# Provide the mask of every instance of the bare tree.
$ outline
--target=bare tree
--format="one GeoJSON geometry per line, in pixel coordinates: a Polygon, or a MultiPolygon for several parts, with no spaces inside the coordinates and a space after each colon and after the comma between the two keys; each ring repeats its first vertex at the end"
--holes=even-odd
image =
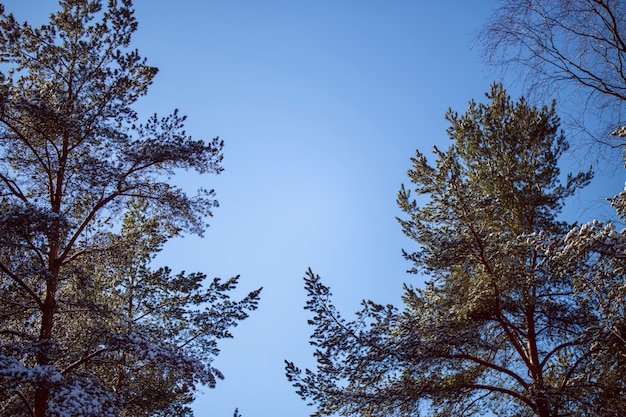
{"type": "Polygon", "coordinates": [[[506,71],[514,70],[522,82],[527,95],[538,97],[561,95],[560,102],[576,115],[571,121],[589,133],[596,133],[595,138],[603,143],[619,147],[615,142],[607,143],[608,134],[623,124],[622,107],[626,98],[626,2],[619,0],[507,0],[502,3],[479,33],[479,41],[483,47],[485,61],[506,71]]]}

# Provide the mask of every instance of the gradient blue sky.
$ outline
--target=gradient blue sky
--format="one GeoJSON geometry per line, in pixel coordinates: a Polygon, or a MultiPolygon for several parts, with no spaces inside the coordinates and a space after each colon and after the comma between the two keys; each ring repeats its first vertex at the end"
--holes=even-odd
{"type": "MultiPolygon", "coordinates": [[[[139,29],[132,44],[160,71],[149,94],[136,107],[142,114],[165,114],[176,108],[188,116],[187,131],[197,138],[219,136],[225,140],[225,172],[218,177],[182,175],[175,180],[192,191],[199,186],[216,189],[220,205],[203,240],[192,236],[171,241],[156,262],[177,269],[206,272],[209,276],[241,275],[241,292],[264,286],[260,308],[234,331],[235,339],[221,342],[222,353],[214,363],[227,377],[214,390],[204,389],[194,407],[197,417],[230,417],[237,406],[244,417],[303,417],[314,411],[299,399],[284,376],[284,359],[292,360],[302,367],[313,366],[302,277],[309,266],[332,287],[336,303],[346,316],[358,309],[360,300],[368,297],[382,303],[400,303],[403,282],[420,283],[420,278],[404,273],[410,266],[401,257],[401,248],[414,249],[394,218],[400,214],[394,201],[416,148],[428,152],[434,144],[447,148],[445,113],[448,107],[463,113],[472,97],[480,101],[496,75],[482,66],[478,47],[472,47],[475,31],[484,23],[497,3],[492,0],[468,1],[270,0],[192,1],[134,0],[139,29]]],[[[56,6],[55,0],[10,0],[3,3],[18,19],[40,24],[56,6]]],[[[623,171],[589,195],[574,197],[573,216],[583,213],[582,221],[591,218],[585,208],[622,189],[623,171]]],[[[515,98],[519,93],[515,85],[505,85],[515,98]]]]}

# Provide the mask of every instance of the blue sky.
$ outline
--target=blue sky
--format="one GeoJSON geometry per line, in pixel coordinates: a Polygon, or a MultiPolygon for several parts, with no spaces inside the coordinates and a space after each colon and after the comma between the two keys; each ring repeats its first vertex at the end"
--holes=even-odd
{"type": "MultiPolygon", "coordinates": [[[[428,152],[435,145],[447,147],[445,113],[449,107],[462,113],[472,97],[480,101],[496,75],[481,64],[478,47],[473,45],[474,33],[488,18],[497,1],[400,1],[339,0],[193,1],[134,0],[139,29],[132,44],[160,71],[149,94],[136,107],[143,114],[166,114],[176,108],[188,116],[187,131],[197,138],[220,137],[225,140],[225,172],[218,177],[183,174],[174,180],[191,192],[199,186],[216,189],[220,205],[203,240],[190,235],[170,242],[157,261],[176,270],[197,271],[224,278],[241,273],[241,293],[264,286],[260,308],[234,331],[235,338],[221,343],[222,353],[214,363],[227,377],[213,390],[205,389],[194,406],[198,417],[226,417],[237,407],[244,417],[298,417],[312,413],[284,377],[284,358],[304,367],[312,365],[302,276],[309,265],[332,288],[337,306],[347,315],[357,310],[361,299],[370,298],[382,303],[400,303],[403,282],[420,283],[419,278],[404,273],[411,266],[401,257],[401,248],[413,249],[394,218],[400,214],[394,201],[416,148],[428,152]]],[[[39,23],[57,6],[54,0],[8,0],[4,5],[20,19],[39,23]]],[[[594,195],[574,197],[573,216],[623,187],[623,172],[594,187],[594,195]]],[[[505,85],[514,98],[520,94],[515,85],[505,85]]]]}

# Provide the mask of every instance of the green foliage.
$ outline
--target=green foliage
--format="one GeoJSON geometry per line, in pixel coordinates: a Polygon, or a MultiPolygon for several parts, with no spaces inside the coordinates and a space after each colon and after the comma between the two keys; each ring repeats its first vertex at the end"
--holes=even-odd
{"type": "Polygon", "coordinates": [[[37,28],[17,22],[11,14],[0,13],[0,54],[4,66],[0,76],[0,356],[0,416],[29,415],[40,417],[67,415],[101,416],[190,415],[188,407],[197,384],[213,385],[221,375],[210,363],[218,351],[215,340],[231,336],[228,330],[257,306],[259,290],[236,302],[228,296],[239,278],[207,282],[203,273],[175,274],[167,267],[151,270],[150,262],[168,239],[182,232],[202,233],[215,202],[213,191],[201,189],[193,198],[165,180],[181,169],[220,174],[223,142],[216,138],[210,141],[194,140],[184,132],[185,117],[177,113],[140,122],[132,107],[138,98],[146,94],[157,70],[129,46],[136,25],[130,0],[110,1],[104,8],[99,0],[64,0],[48,24],[37,28]]]}
{"type": "Polygon", "coordinates": [[[248,316],[248,312],[257,308],[259,291],[254,291],[240,301],[232,301],[228,293],[236,287],[239,278],[235,277],[223,282],[217,278],[207,283],[205,273],[175,274],[167,267],[152,270],[149,264],[169,236],[167,224],[164,219],[146,216],[147,203],[133,200],[124,216],[121,234],[109,234],[107,248],[93,256],[85,256],[68,278],[69,282],[61,296],[70,305],[87,307],[78,312],[57,318],[57,326],[71,330],[76,342],[65,346],[62,363],[66,366],[86,370],[115,391],[116,399],[125,416],[153,415],[191,415],[188,405],[194,398],[193,393],[198,382],[214,387],[217,380],[223,378],[221,372],[210,365],[219,352],[217,339],[232,337],[229,329],[248,316]],[[85,363],[83,357],[86,345],[98,354],[85,363]]]}
{"type": "MultiPolygon", "coordinates": [[[[625,273],[626,269],[626,230],[618,231],[613,223],[604,224],[596,219],[579,227],[572,228],[563,241],[554,244],[545,249],[551,253],[551,261],[559,273],[573,275],[575,290],[594,311],[599,320],[587,329],[588,336],[593,342],[589,355],[593,357],[596,382],[602,388],[593,400],[596,408],[602,411],[601,415],[620,415],[625,408],[626,386],[626,314],[624,308],[626,301],[625,273]]],[[[624,220],[624,191],[611,200],[621,220],[624,220]]]]}
{"type": "Polygon", "coordinates": [[[399,220],[404,232],[420,246],[404,256],[414,264],[412,271],[432,277],[421,289],[406,286],[402,310],[365,301],[355,321],[345,321],[332,306],[329,289],[310,270],[305,280],[309,298],[306,308],[314,313],[312,343],[316,348],[317,370],[300,371],[293,363],[287,362],[287,375],[297,388],[300,395],[318,407],[318,414],[411,416],[425,414],[436,416],[471,416],[491,412],[497,415],[547,417],[613,415],[610,407],[595,407],[599,397],[624,402],[602,382],[603,373],[593,371],[599,360],[593,329],[601,324],[600,312],[592,306],[587,294],[577,288],[576,266],[587,263],[579,257],[565,269],[556,249],[571,227],[556,220],[565,198],[590,181],[592,171],[567,176],[563,185],[557,161],[567,147],[553,106],[536,109],[521,99],[514,104],[501,85],[495,84],[487,95],[489,104],[471,103],[463,116],[451,111],[445,116],[450,123],[448,133],[453,142],[446,152],[435,149],[436,165],[429,165],[424,155],[418,151],[409,174],[413,189],[401,188],[397,202],[408,217],[399,220]]]}

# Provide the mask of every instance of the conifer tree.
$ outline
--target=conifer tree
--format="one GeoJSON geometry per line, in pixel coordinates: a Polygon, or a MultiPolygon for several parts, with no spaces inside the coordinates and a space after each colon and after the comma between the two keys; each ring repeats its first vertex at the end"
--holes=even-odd
{"type": "MultiPolygon", "coordinates": [[[[588,307],[593,310],[597,320],[587,327],[586,337],[592,342],[587,354],[593,361],[593,379],[588,379],[587,383],[594,388],[591,399],[593,407],[599,416],[620,416],[626,408],[626,312],[624,308],[626,304],[626,229],[618,230],[616,224],[595,219],[580,226],[573,227],[564,239],[551,242],[542,242],[544,252],[548,254],[546,264],[550,264],[555,274],[572,276],[576,293],[584,299],[588,307]]],[[[622,221],[626,218],[626,192],[623,191],[610,200],[617,213],[618,219],[622,221]]]]}
{"type": "Polygon", "coordinates": [[[227,293],[236,285],[236,279],[203,284],[205,274],[174,274],[167,268],[151,271],[148,263],[166,240],[182,232],[202,234],[216,201],[212,190],[201,190],[193,197],[166,181],[178,169],[191,169],[201,174],[222,172],[222,141],[194,140],[184,132],[184,117],[175,112],[141,122],[131,106],[146,93],[157,71],[130,46],[131,36],[137,27],[130,0],[110,0],[104,8],[99,0],[61,0],[59,11],[51,15],[49,23],[38,28],[17,22],[10,13],[0,12],[0,165],[0,415],[47,417],[73,415],[92,416],[188,415],[195,384],[212,384],[221,374],[209,364],[217,352],[215,342],[257,305],[258,290],[238,302],[229,301],[227,293]],[[114,232],[123,218],[122,232],[114,232]]]}
{"type": "Polygon", "coordinates": [[[405,234],[419,246],[403,255],[414,264],[411,271],[430,277],[421,288],[406,285],[402,309],[366,301],[354,322],[342,318],[330,301],[330,290],[309,270],[305,282],[309,297],[306,308],[314,313],[311,343],[316,347],[317,370],[302,371],[287,361],[287,375],[302,396],[318,407],[317,415],[404,416],[473,416],[489,412],[503,416],[532,416],[545,417],[598,415],[594,403],[604,393],[600,373],[594,373],[594,340],[589,330],[600,323],[597,310],[589,306],[589,299],[577,289],[575,275],[552,257],[549,246],[563,240],[571,226],[557,220],[565,199],[592,179],[592,171],[567,176],[562,184],[557,160],[568,147],[553,105],[536,109],[522,98],[514,104],[502,86],[495,83],[487,95],[488,104],[471,103],[463,115],[449,111],[446,117],[450,124],[447,132],[453,143],[445,152],[435,148],[436,163],[433,167],[418,150],[409,174],[413,189],[401,188],[397,201],[407,217],[399,220],[405,234]]]}

